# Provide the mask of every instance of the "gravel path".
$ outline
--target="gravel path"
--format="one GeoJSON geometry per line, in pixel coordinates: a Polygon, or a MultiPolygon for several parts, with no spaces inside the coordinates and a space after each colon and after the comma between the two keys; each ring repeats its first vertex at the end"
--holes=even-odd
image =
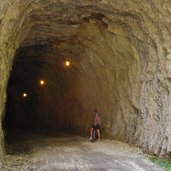
{"type": "Polygon", "coordinates": [[[91,143],[85,138],[77,136],[66,135],[61,136],[45,135],[33,134],[35,135],[25,135],[15,136],[7,140],[7,146],[6,144],[7,153],[4,160],[3,171],[67,171],[130,171],[163,171],[159,167],[150,162],[146,156],[137,148],[131,147],[126,144],[117,141],[103,140],[100,142],[91,143]]]}

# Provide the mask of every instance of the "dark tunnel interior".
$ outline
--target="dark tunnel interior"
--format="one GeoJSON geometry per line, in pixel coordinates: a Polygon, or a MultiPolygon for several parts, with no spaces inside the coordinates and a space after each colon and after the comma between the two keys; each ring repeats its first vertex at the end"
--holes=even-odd
{"type": "MultiPolygon", "coordinates": [[[[116,24],[115,30],[119,35],[115,35],[107,30],[106,24],[97,20],[96,23],[89,23],[85,24],[78,29],[74,35],[65,36],[60,40],[52,40],[45,43],[41,41],[35,43],[29,42],[30,35],[17,51],[15,58],[8,85],[7,94],[7,108],[5,118],[6,125],[15,127],[39,129],[47,129],[55,131],[60,131],[76,133],[86,135],[90,126],[93,121],[93,112],[96,108],[101,113],[104,125],[104,135],[108,135],[115,130],[115,135],[119,137],[123,135],[127,126],[131,127],[137,124],[137,119],[135,111],[131,104],[132,100],[136,103],[136,97],[132,94],[136,94],[139,90],[139,81],[140,75],[139,67],[140,63],[132,50],[130,42],[121,26],[116,24]],[[123,120],[122,115],[127,116],[127,123],[123,120]],[[136,70],[136,74],[132,71],[136,70]],[[66,62],[70,63],[67,66],[66,62]],[[130,102],[133,95],[134,97],[130,102]]],[[[129,133],[134,135],[134,132],[129,133]]]]}
{"type": "Polygon", "coordinates": [[[81,128],[82,130],[80,131],[75,128],[71,121],[72,117],[67,115],[73,114],[74,109],[76,114],[80,113],[81,118],[74,118],[77,120],[82,119],[86,117],[82,107],[77,104],[77,100],[74,100],[78,97],[66,97],[68,93],[76,92],[76,86],[75,88],[72,81],[75,82],[75,78],[71,78],[71,74],[74,76],[78,69],[74,66],[73,59],[66,57],[60,56],[59,52],[57,51],[54,52],[52,45],[37,45],[35,46],[27,47],[18,49],[16,55],[14,62],[12,71],[9,79],[7,91],[7,96],[6,113],[5,117],[4,122],[5,127],[9,128],[26,129],[38,129],[49,130],[58,132],[58,131],[74,133],[76,132],[78,133],[84,130],[84,135],[86,132],[85,128],[81,128]]]}
{"type": "Polygon", "coordinates": [[[100,14],[93,14],[78,26],[71,23],[66,23],[66,25],[56,27],[56,30],[52,30],[53,26],[41,23],[34,26],[20,46],[17,50],[13,63],[13,67],[11,71],[8,83],[7,94],[6,112],[4,122],[4,127],[9,128],[44,130],[77,134],[82,135],[88,135],[91,124],[92,125],[94,117],[94,110],[97,109],[101,115],[102,121],[102,135],[105,137],[112,137],[129,141],[132,136],[136,133],[136,126],[139,121],[137,115],[137,111],[140,88],[140,74],[141,62],[137,52],[122,25],[115,23],[109,24],[101,18],[105,17],[100,14]]]}
{"type": "MultiPolygon", "coordinates": [[[[102,119],[101,134],[103,138],[113,139],[136,144],[150,152],[157,154],[170,152],[171,148],[169,142],[171,142],[170,127],[171,118],[170,114],[171,102],[170,88],[171,82],[171,76],[170,17],[170,5],[168,1],[160,1],[154,2],[133,0],[129,2],[125,1],[87,0],[83,1],[71,0],[24,0],[2,0],[0,7],[0,81],[0,113],[1,117],[0,130],[0,157],[3,150],[4,139],[10,136],[9,132],[16,129],[22,131],[32,130],[31,132],[41,131],[58,132],[87,136],[94,117],[94,110],[97,109],[102,119]]],[[[15,133],[11,134],[15,137],[15,133]]]]}

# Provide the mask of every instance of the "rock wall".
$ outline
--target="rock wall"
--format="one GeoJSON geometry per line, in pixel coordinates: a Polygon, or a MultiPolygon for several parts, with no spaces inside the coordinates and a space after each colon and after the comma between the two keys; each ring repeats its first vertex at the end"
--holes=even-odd
{"type": "MultiPolygon", "coordinates": [[[[139,58],[133,46],[121,26],[114,24],[110,29],[103,23],[87,23],[77,29],[77,36],[70,38],[71,40],[57,42],[54,46],[46,46],[21,48],[18,53],[16,62],[11,76],[13,79],[13,83],[20,79],[20,84],[29,87],[29,96],[34,96],[35,106],[34,111],[30,112],[29,108],[34,108],[32,107],[28,107],[28,114],[24,111],[26,115],[32,115],[29,113],[35,113],[32,120],[36,127],[47,126],[62,127],[64,125],[71,130],[75,130],[86,133],[92,121],[94,108],[98,108],[103,118],[104,132],[109,136],[125,140],[131,140],[131,138],[136,132],[135,127],[138,123],[137,115],[135,110],[137,110],[140,91],[140,72],[141,68],[139,58]],[[41,87],[38,82],[42,77],[46,82],[45,86],[41,87]],[[71,66],[67,68],[64,64],[66,58],[71,62],[71,66]],[[39,113],[37,117],[37,122],[36,119],[36,113],[39,113]],[[46,50],[42,53],[42,49],[46,50]]],[[[10,117],[14,124],[20,122],[21,125],[27,125],[28,120],[22,121],[20,112],[16,110],[16,119],[11,117],[9,113],[10,117]]],[[[16,106],[21,98],[20,96],[17,100],[12,99],[7,108],[9,108],[11,114],[14,108],[18,108],[11,102],[16,101],[16,106]]],[[[15,96],[16,90],[20,88],[17,81],[15,88],[11,97],[15,96]]]]}
{"type": "MultiPolygon", "coordinates": [[[[96,105],[102,115],[104,130],[107,136],[138,144],[144,149],[154,153],[163,155],[170,152],[171,146],[170,123],[171,119],[170,112],[170,56],[171,42],[170,38],[171,30],[171,20],[170,1],[138,1],[134,0],[124,1],[115,0],[87,1],[51,1],[31,0],[27,1],[17,0],[13,1],[7,0],[1,0],[0,5],[0,76],[1,80],[0,87],[0,109],[1,117],[5,107],[6,91],[7,83],[17,47],[27,55],[27,48],[35,47],[38,45],[44,47],[47,51],[46,55],[39,54],[40,59],[39,64],[42,59],[46,67],[39,67],[39,76],[47,74],[47,79],[49,76],[50,87],[47,87],[48,94],[44,94],[42,98],[47,100],[40,101],[39,105],[45,102],[45,107],[55,103],[59,106],[56,110],[51,105],[52,113],[58,113],[56,120],[60,118],[61,125],[66,125],[74,129],[79,130],[83,127],[87,130],[87,124],[91,119],[91,113],[96,105]],[[63,67],[60,67],[62,60],[68,58],[72,61],[73,66],[69,71],[63,72],[63,67]],[[58,95],[53,95],[55,90],[58,90],[58,95]],[[74,118],[82,118],[81,122],[74,118]],[[49,52],[47,47],[51,47],[49,52]]],[[[21,59],[29,62],[31,58],[22,58],[25,56],[19,54],[16,58],[20,64],[21,59]]],[[[32,63],[34,64],[37,59],[34,59],[32,63]]],[[[18,71],[23,68],[19,67],[18,71]]]]}

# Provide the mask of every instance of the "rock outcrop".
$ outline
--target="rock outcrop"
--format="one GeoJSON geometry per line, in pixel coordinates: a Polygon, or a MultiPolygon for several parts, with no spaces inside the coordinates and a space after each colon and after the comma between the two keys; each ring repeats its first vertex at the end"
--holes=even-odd
{"type": "MultiPolygon", "coordinates": [[[[16,95],[23,91],[23,87],[27,87],[31,101],[24,109],[31,109],[25,112],[17,110],[11,117],[12,124],[17,124],[21,126],[28,125],[34,127],[52,127],[56,129],[69,129],[77,132],[86,133],[92,118],[92,112],[96,108],[101,112],[103,123],[103,132],[105,136],[121,140],[139,145],[146,150],[152,153],[163,155],[171,152],[171,117],[170,113],[171,103],[170,87],[171,80],[171,2],[159,0],[155,1],[119,0],[86,0],[82,1],[72,0],[24,0],[1,0],[0,5],[0,106],[1,121],[5,113],[6,95],[7,84],[12,69],[9,85],[12,87],[10,93],[12,100],[11,109],[19,109],[23,101],[16,95]],[[36,81],[40,79],[45,79],[46,83],[44,87],[39,87],[36,81]],[[68,59],[72,64],[67,68],[63,63],[68,59]],[[23,112],[23,118],[20,116],[23,112]]],[[[3,133],[1,128],[1,142],[3,147],[3,133]]]]}

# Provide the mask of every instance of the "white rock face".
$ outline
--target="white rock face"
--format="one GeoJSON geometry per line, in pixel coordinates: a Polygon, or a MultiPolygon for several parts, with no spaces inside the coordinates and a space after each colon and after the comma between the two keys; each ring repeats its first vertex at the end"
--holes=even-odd
{"type": "MultiPolygon", "coordinates": [[[[103,131],[105,136],[140,145],[144,149],[157,154],[165,154],[170,151],[171,111],[170,91],[171,57],[171,1],[135,1],[105,0],[101,1],[51,0],[1,0],[0,5],[0,106],[1,121],[3,120],[6,100],[6,90],[8,81],[15,56],[18,69],[14,70],[14,75],[23,81],[22,71],[29,78],[33,78],[35,70],[41,71],[37,76],[46,76],[50,86],[45,88],[48,93],[42,94],[36,93],[38,99],[44,99],[36,102],[38,103],[37,113],[41,113],[45,111],[42,125],[52,125],[54,121],[60,129],[64,125],[69,128],[85,133],[88,128],[91,121],[91,112],[97,107],[102,115],[103,125],[103,131]],[[73,65],[67,73],[61,65],[64,60],[69,58],[73,65]],[[36,62],[40,64],[42,62],[43,66],[37,66],[36,62]],[[46,119],[46,112],[50,113],[46,119]],[[37,51],[35,47],[41,47],[37,51]],[[19,50],[16,56],[16,51],[19,47],[19,50]],[[25,67],[29,69],[24,71],[25,67]],[[60,93],[54,93],[55,90],[60,93]],[[25,64],[21,63],[25,60],[25,64]]],[[[35,120],[35,125],[43,120],[39,114],[35,120]]],[[[34,91],[37,90],[28,81],[24,82],[34,91]]],[[[14,116],[13,116],[14,121],[19,120],[20,115],[14,116]]],[[[3,138],[1,138],[1,148],[3,145],[3,138]]],[[[19,124],[24,121],[22,119],[17,123],[19,124]]],[[[1,128],[1,137],[3,137],[3,133],[1,128]]]]}

